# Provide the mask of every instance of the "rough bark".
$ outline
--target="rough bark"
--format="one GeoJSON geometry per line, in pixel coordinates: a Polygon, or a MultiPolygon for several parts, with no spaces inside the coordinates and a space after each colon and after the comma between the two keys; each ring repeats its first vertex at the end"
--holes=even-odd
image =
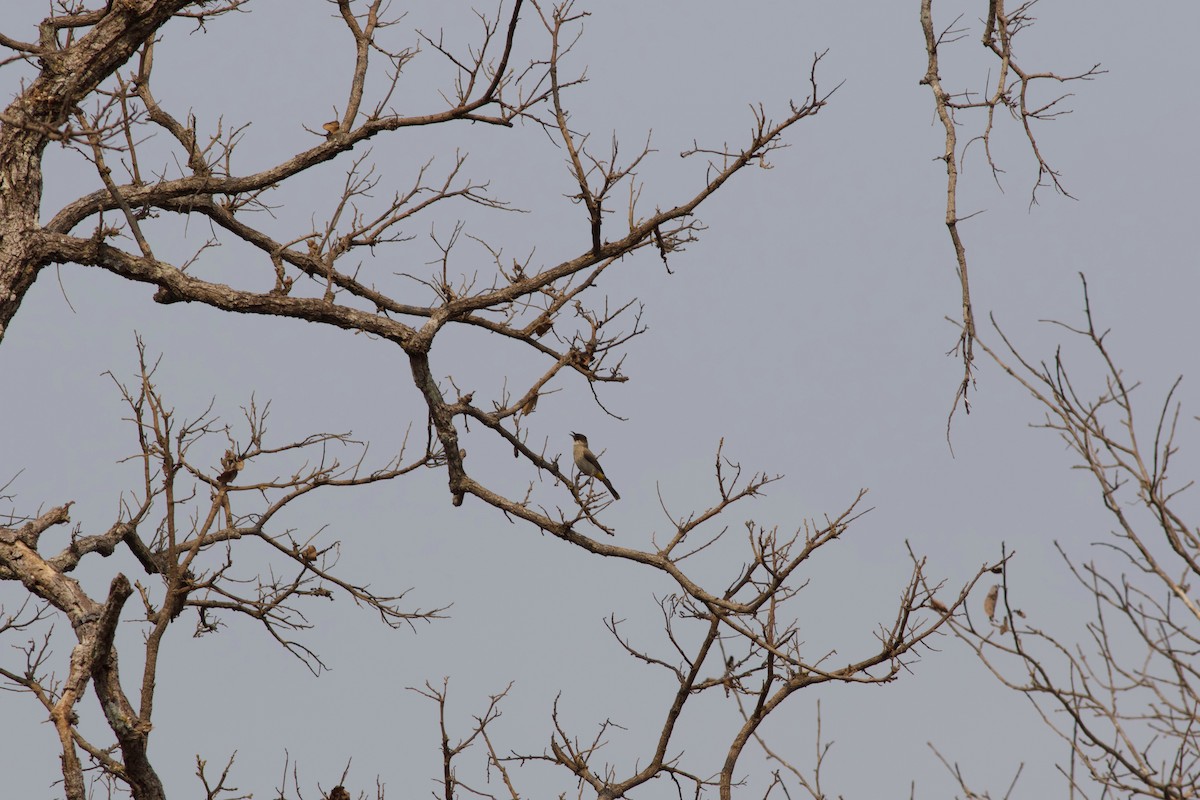
{"type": "Polygon", "coordinates": [[[70,120],[80,102],[145,44],[176,13],[194,0],[116,0],[103,11],[46,20],[40,27],[40,42],[24,46],[43,66],[37,77],[0,114],[0,341],[41,269],[48,263],[39,244],[39,215],[42,193],[42,156],[48,143],[71,138],[70,120]],[[90,23],[88,33],[64,47],[58,42],[60,30],[90,23]]]}

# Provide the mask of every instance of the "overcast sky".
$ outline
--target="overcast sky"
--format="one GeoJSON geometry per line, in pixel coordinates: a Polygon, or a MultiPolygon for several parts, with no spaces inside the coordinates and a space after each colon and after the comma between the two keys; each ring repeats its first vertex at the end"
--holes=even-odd
{"type": "MultiPolygon", "coordinates": [[[[767,170],[745,170],[698,212],[707,230],[664,271],[656,254],[643,253],[606,272],[598,288],[616,304],[639,299],[649,331],[628,346],[627,383],[600,387],[603,403],[626,422],[605,415],[578,380],[545,399],[529,422],[553,453],[570,449],[569,430],[587,431],[623,499],[606,512],[621,543],[644,545],[671,528],[658,497],[675,513],[711,505],[716,446],[749,469],[786,475],[763,499],[734,509],[725,522],[737,530],[746,519],[788,530],[842,511],[865,486],[872,511],[812,563],[797,613],[810,649],[850,662],[872,651],[876,623],[889,623],[909,571],[906,540],[954,590],[1006,544],[1017,553],[1008,581],[1031,623],[1077,641],[1089,600],[1072,584],[1052,542],[1085,559],[1109,529],[1094,488],[1053,435],[1028,427],[1041,413],[1021,389],[981,361],[970,414],[955,417],[949,451],[945,425],[962,366],[952,355],[960,296],[944,219],[943,137],[927,86],[917,0],[872,4],[824,2],[621,2],[594,2],[572,64],[590,79],[571,93],[572,123],[602,143],[615,133],[630,155],[650,136],[655,152],[640,171],[645,209],[677,203],[698,191],[705,165],[681,150],[744,141],[758,101],[777,119],[806,95],[812,54],[829,49],[817,72],[824,90],[842,84],[820,115],[795,127],[767,170]]],[[[674,590],[663,576],[581,553],[472,501],[453,509],[442,472],[429,472],[382,486],[320,495],[289,513],[286,524],[341,540],[345,573],[424,608],[453,604],[448,620],[392,632],[344,598],[310,607],[315,629],[303,638],[331,667],[318,679],[243,619],[204,639],[173,629],[164,651],[152,755],[173,796],[197,796],[195,754],[216,765],[237,750],[236,786],[268,798],[290,753],[306,789],[332,786],[349,758],[353,793],[381,778],[393,798],[423,796],[440,774],[435,707],[406,688],[450,676],[452,722],[462,734],[494,693],[515,682],[495,734],[505,749],[541,752],[549,740],[551,702],[579,737],[613,719],[609,756],[627,770],[657,734],[669,680],[624,654],[602,626],[614,614],[647,649],[666,651],[655,599],[674,590]]],[[[1185,374],[1178,480],[1198,473],[1196,416],[1197,176],[1194,40],[1200,5],[1179,3],[1122,13],[1048,1],[1017,52],[1029,69],[1076,73],[1100,61],[1107,74],[1069,87],[1071,114],[1039,129],[1043,150],[1076,200],[1044,191],[1030,208],[1035,166],[1010,119],[997,134],[1003,192],[975,150],[965,165],[959,213],[981,212],[963,225],[978,318],[994,315],[1033,359],[1049,358],[1063,334],[1040,319],[1080,320],[1080,271],[1087,274],[1094,309],[1151,418],[1174,377],[1185,374]]],[[[41,275],[0,345],[0,485],[18,471],[13,508],[26,514],[73,499],[72,520],[88,533],[107,528],[137,472],[117,462],[137,445],[108,370],[129,381],[136,370],[135,331],[162,360],[157,384],[184,417],[208,406],[233,423],[251,397],[272,402],[271,432],[286,441],[317,430],[351,431],[382,461],[425,416],[402,353],[375,340],[285,320],[244,319],[199,306],[154,304],[150,288],[70,265],[41,275]]],[[[817,701],[832,748],[823,778],[829,794],[862,797],[950,797],[955,787],[926,742],[960,763],[974,787],[1000,794],[1023,762],[1017,797],[1064,795],[1054,764],[1067,756],[1024,700],[1000,687],[960,643],[944,637],[896,682],[883,687],[823,686],[796,695],[766,729],[774,746],[811,770],[817,701]]],[[[235,170],[248,173],[313,144],[312,129],[342,110],[352,51],[329,4],[259,0],[197,33],[183,20],[162,34],[154,92],[177,117],[195,112],[201,131],[248,124],[235,170]]],[[[468,232],[540,266],[577,254],[589,236],[561,152],[534,125],[505,130],[467,124],[380,137],[370,145],[384,197],[408,184],[422,162],[469,151],[468,170],[528,215],[459,208],[417,223],[384,270],[424,274],[436,253],[428,239],[466,218],[468,232]]],[[[0,772],[12,797],[57,797],[58,743],[39,706],[25,694],[0,694],[0,772]]],[[[435,374],[491,398],[508,372],[534,369],[478,338],[448,335],[433,352],[435,374]]],[[[940,28],[962,13],[971,33],[942,62],[947,89],[981,88],[991,73],[976,37],[984,3],[934,3],[940,28]]],[[[277,225],[299,228],[330,210],[347,165],[339,160],[275,197],[277,225]]],[[[402,114],[441,109],[446,68],[428,48],[413,64],[394,101],[402,114]]],[[[55,147],[48,151],[43,218],[98,184],[76,156],[55,147]]],[[[415,27],[465,43],[476,33],[469,14],[424,2],[388,34],[394,44],[416,44],[415,27]]],[[[734,712],[711,697],[688,717],[688,754],[724,753],[734,712]]],[[[485,437],[465,434],[473,466],[502,485],[512,457],[485,437]]],[[[6,3],[0,31],[30,41],[44,3],[6,3]]],[[[573,790],[565,773],[530,767],[516,772],[527,797],[573,790]]],[[[204,242],[208,231],[179,228],[155,250],[180,259],[204,242]]],[[[78,575],[87,589],[103,594],[120,556],[78,575]]],[[[232,247],[213,260],[229,272],[263,266],[232,247]]],[[[519,51],[528,59],[545,45],[529,12],[519,51]]],[[[488,270],[486,251],[462,248],[459,271],[488,270]]],[[[19,68],[0,69],[6,99],[15,91],[19,68]]],[[[0,603],[19,603],[21,590],[0,585],[0,603]]],[[[674,796],[662,781],[637,796],[674,796]]],[[[126,632],[131,670],[140,633],[126,632]]],[[[1099,375],[1078,349],[1080,375],[1099,375]]],[[[745,796],[762,796],[762,769],[745,796]]],[[[963,142],[979,122],[963,117],[963,142]]],[[[43,539],[61,547],[65,529],[43,539]]],[[[90,697],[80,714],[100,714],[90,697]]]]}

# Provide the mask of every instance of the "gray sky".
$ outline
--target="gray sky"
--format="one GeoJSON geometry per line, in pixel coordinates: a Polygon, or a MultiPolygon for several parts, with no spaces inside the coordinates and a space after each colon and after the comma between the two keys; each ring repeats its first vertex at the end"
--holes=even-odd
{"type": "MultiPolygon", "coordinates": [[[[554,452],[569,450],[569,430],[587,431],[624,499],[605,513],[622,543],[643,544],[670,529],[657,495],[677,514],[715,501],[712,466],[718,441],[748,469],[787,475],[761,500],[735,508],[725,521],[797,528],[805,518],[839,514],[864,486],[872,511],[810,565],[811,584],[797,605],[805,641],[848,662],[871,651],[875,623],[890,621],[909,568],[905,539],[955,588],[1006,544],[1018,553],[1008,580],[1032,621],[1071,640],[1089,609],[1052,549],[1054,539],[1083,559],[1109,528],[1094,490],[1053,435],[1027,427],[1041,412],[1018,387],[981,361],[971,414],[955,417],[951,456],[944,429],[961,364],[952,356],[959,291],[944,225],[943,134],[933,115],[916,1],[863,5],[831,2],[641,3],[596,3],[573,62],[590,80],[572,93],[572,123],[632,155],[650,132],[655,153],[640,172],[647,210],[692,196],[703,180],[704,162],[677,155],[691,145],[741,144],[759,100],[776,119],[805,95],[811,54],[829,48],[818,75],[825,90],[845,81],[822,113],[793,129],[769,170],[746,170],[699,211],[708,230],[664,271],[655,253],[642,253],[606,273],[599,287],[616,304],[638,297],[649,331],[629,346],[626,384],[601,387],[602,401],[627,422],[605,416],[579,381],[544,399],[530,422],[554,452]]],[[[315,628],[304,637],[332,668],[317,679],[244,620],[231,619],[222,634],[193,640],[186,625],[168,635],[152,753],[171,793],[195,796],[195,754],[217,765],[236,749],[235,785],[266,798],[291,753],[305,788],[330,787],[352,757],[351,789],[370,789],[377,774],[394,797],[420,796],[439,774],[435,706],[404,688],[450,676],[452,722],[462,734],[490,696],[515,681],[495,734],[506,749],[541,752],[549,740],[551,703],[581,738],[607,717],[621,725],[606,751],[626,772],[659,730],[669,677],[624,656],[601,622],[614,613],[645,648],[667,652],[654,599],[674,590],[662,575],[589,557],[471,501],[452,509],[442,473],[423,473],[391,484],[320,495],[289,513],[286,524],[342,541],[344,572],[381,590],[411,588],[411,606],[454,605],[448,620],[393,633],[344,598],[310,607],[315,628]]],[[[1009,119],[998,134],[1003,193],[975,150],[965,166],[959,212],[982,211],[964,226],[978,318],[992,312],[1031,357],[1049,358],[1062,333],[1038,319],[1079,320],[1082,270],[1116,358],[1135,379],[1150,418],[1176,374],[1196,374],[1196,130],[1200,120],[1190,73],[1200,6],[1179,3],[1148,13],[1099,13],[1080,4],[1046,3],[1019,53],[1028,66],[1070,74],[1100,61],[1108,74],[1070,87],[1073,113],[1039,129],[1043,150],[1077,201],[1045,191],[1028,207],[1034,165],[1009,119]]],[[[13,487],[21,512],[74,500],[73,521],[89,532],[107,527],[136,473],[115,463],[137,445],[107,370],[132,380],[135,330],[163,359],[158,384],[182,416],[197,416],[209,402],[231,423],[251,396],[272,402],[271,433],[286,441],[316,430],[353,431],[381,462],[424,417],[405,359],[383,343],[290,321],[237,318],[201,307],[154,305],[150,290],[83,267],[42,274],[0,346],[0,483],[23,468],[13,487]]],[[[1066,755],[1022,699],[1002,689],[961,644],[944,637],[899,681],[884,687],[821,687],[798,694],[766,729],[773,745],[810,770],[817,701],[832,748],[823,777],[827,792],[859,797],[952,795],[953,785],[925,742],[960,763],[974,786],[1000,793],[1024,761],[1017,797],[1062,794],[1054,763],[1066,755]]],[[[185,21],[168,28],[158,52],[155,92],[178,116],[194,110],[202,130],[249,123],[236,170],[248,173],[312,143],[310,129],[333,117],[348,81],[350,44],[327,4],[261,1],[194,34],[185,21]]],[[[535,126],[507,131],[464,125],[383,136],[371,146],[385,198],[432,155],[442,164],[461,147],[471,173],[528,215],[459,208],[415,224],[415,239],[376,261],[382,272],[427,272],[430,228],[445,234],[461,214],[471,233],[541,265],[575,254],[588,240],[584,212],[564,199],[573,189],[561,154],[535,126]]],[[[13,797],[56,797],[57,747],[53,730],[28,696],[1,694],[0,770],[13,797]]],[[[506,372],[532,376],[536,363],[462,334],[438,341],[433,370],[485,398],[499,391],[506,372]]],[[[327,215],[347,166],[339,160],[274,199],[279,228],[327,215]]],[[[686,719],[688,757],[724,753],[734,712],[708,697],[686,719]]],[[[75,156],[57,149],[47,154],[46,217],[97,183],[75,156]]],[[[447,74],[435,52],[417,58],[394,103],[402,113],[442,108],[434,80],[447,74]]],[[[418,3],[391,41],[415,44],[414,26],[464,41],[475,33],[466,13],[418,3]]],[[[990,75],[974,30],[942,63],[948,89],[979,88],[990,75]]],[[[465,443],[483,479],[516,488],[508,452],[469,432],[465,443]]],[[[28,40],[45,4],[24,2],[3,9],[0,30],[28,40]]],[[[516,773],[528,797],[572,789],[562,773],[530,767],[516,773]]],[[[208,232],[163,224],[166,256],[194,251],[208,232]]],[[[211,259],[213,275],[259,265],[231,246],[211,259]]],[[[1196,395],[1185,379],[1181,442],[1196,441],[1196,395]]],[[[973,25],[984,3],[935,3],[940,27],[962,12],[973,25]]],[[[78,576],[95,593],[108,586],[114,562],[78,576]]],[[[487,269],[486,252],[462,247],[458,270],[487,269]]],[[[747,750],[748,796],[762,795],[758,755],[747,750]]],[[[1197,460],[1184,449],[1176,475],[1197,474],[1197,460]]],[[[531,24],[521,43],[526,56],[541,46],[531,24]]],[[[637,796],[674,796],[662,781],[637,796]]],[[[2,585],[0,602],[11,605],[22,593],[2,585]]],[[[7,99],[17,71],[0,71],[7,99]]]]}

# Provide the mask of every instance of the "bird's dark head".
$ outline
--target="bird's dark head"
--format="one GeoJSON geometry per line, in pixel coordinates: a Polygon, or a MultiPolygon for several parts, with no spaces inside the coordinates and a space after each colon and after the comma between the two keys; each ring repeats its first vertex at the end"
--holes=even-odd
{"type": "Polygon", "coordinates": [[[579,441],[586,445],[587,443],[587,437],[583,434],[572,432],[572,437],[575,441],[579,441]]]}

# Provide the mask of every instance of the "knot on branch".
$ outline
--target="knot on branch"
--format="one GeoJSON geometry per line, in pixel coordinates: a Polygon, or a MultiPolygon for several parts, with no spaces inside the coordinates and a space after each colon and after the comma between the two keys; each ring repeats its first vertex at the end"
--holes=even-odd
{"type": "Polygon", "coordinates": [[[185,301],[186,299],[173,290],[166,286],[159,286],[153,297],[153,302],[161,304],[171,304],[185,301]]]}

